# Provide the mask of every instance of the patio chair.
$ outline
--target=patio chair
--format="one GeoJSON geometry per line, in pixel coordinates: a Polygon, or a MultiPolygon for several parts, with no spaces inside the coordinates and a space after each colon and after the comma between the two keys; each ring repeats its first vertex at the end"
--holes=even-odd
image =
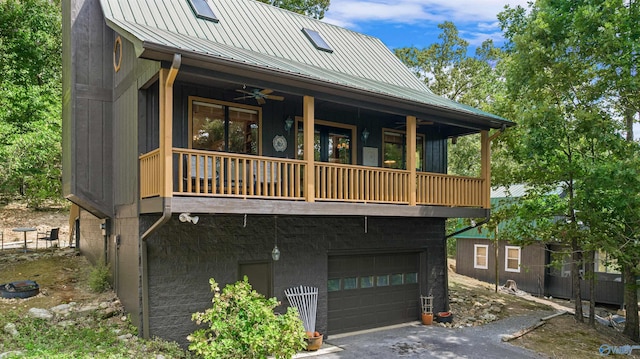
{"type": "MultiPolygon", "coordinates": [[[[51,230],[45,233],[39,233],[38,236],[38,240],[44,240],[48,242],[51,241],[58,241],[58,247],[59,245],[59,228],[52,228],[51,230]]],[[[48,244],[47,242],[47,246],[48,248],[48,244]]]]}

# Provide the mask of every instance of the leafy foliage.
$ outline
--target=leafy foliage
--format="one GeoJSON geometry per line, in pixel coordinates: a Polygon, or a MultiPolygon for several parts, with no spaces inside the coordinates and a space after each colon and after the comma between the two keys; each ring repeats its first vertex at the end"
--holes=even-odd
{"type": "MultiPolygon", "coordinates": [[[[638,57],[638,31],[629,27],[630,22],[637,23],[638,3],[615,0],[587,0],[563,2],[541,0],[530,4],[528,11],[520,7],[506,9],[499,16],[506,37],[505,78],[508,91],[502,107],[512,113],[507,117],[519,119],[518,127],[502,137],[500,146],[508,150],[511,165],[498,169],[497,177],[511,183],[526,183],[535,188],[519,205],[516,215],[523,219],[519,226],[514,226],[521,237],[527,238],[526,219],[535,224],[535,234],[540,240],[564,243],[570,248],[577,320],[582,321],[578,269],[584,262],[590,269],[593,264],[582,259],[582,253],[604,250],[621,262],[633,263],[626,272],[631,273],[628,293],[635,292],[635,278],[640,251],[627,234],[637,230],[636,216],[618,207],[634,206],[633,201],[638,195],[638,187],[632,186],[622,191],[615,189],[625,185],[625,181],[638,172],[638,163],[627,161],[632,156],[637,156],[637,144],[622,135],[625,131],[630,135],[634,115],[638,110],[637,104],[627,96],[629,89],[637,85],[637,63],[618,62],[617,57],[638,57]],[[550,190],[560,185],[565,195],[556,198],[549,197],[550,190]],[[625,255],[618,249],[625,245],[625,255]]],[[[635,327],[635,334],[628,335],[634,340],[638,339],[638,321],[632,315],[626,319],[628,325],[635,327]]],[[[624,301],[634,306],[637,300],[624,301]]],[[[637,314],[637,308],[626,311],[637,314]]]]}
{"type": "Polygon", "coordinates": [[[320,19],[324,18],[324,13],[329,10],[330,0],[258,0],[258,1],[278,7],[297,13],[305,15],[313,18],[320,19]]]}
{"type": "Polygon", "coordinates": [[[209,327],[195,331],[188,339],[191,343],[189,349],[206,358],[236,359],[247,358],[265,358],[270,355],[280,358],[290,358],[299,350],[305,348],[305,332],[301,321],[295,308],[289,307],[286,313],[281,315],[273,312],[278,305],[276,298],[267,299],[252,289],[246,276],[244,280],[226,286],[221,292],[219,287],[214,278],[210,279],[211,290],[214,294],[212,308],[193,314],[192,319],[199,324],[208,323],[209,327]]]}
{"type": "MultiPolygon", "coordinates": [[[[498,79],[495,65],[500,58],[501,52],[490,40],[486,41],[477,49],[474,57],[467,56],[469,43],[461,38],[455,25],[448,21],[438,25],[442,32],[438,37],[440,41],[420,50],[414,47],[396,49],[395,53],[434,93],[460,103],[490,111],[494,98],[500,91],[501,83],[498,79]]],[[[458,139],[456,144],[448,147],[448,173],[465,176],[480,176],[480,141],[479,136],[466,136],[458,139]]]]}
{"type": "Polygon", "coordinates": [[[5,197],[23,196],[31,206],[37,207],[47,199],[60,198],[61,190],[61,13],[59,1],[37,0],[9,0],[0,2],[0,102],[0,168],[4,168],[0,175],[0,192],[5,197]]]}
{"type": "Polygon", "coordinates": [[[99,260],[93,267],[89,274],[89,278],[88,283],[90,288],[93,292],[100,293],[110,289],[110,278],[111,280],[110,270],[109,266],[105,264],[103,260],[99,260]]]}

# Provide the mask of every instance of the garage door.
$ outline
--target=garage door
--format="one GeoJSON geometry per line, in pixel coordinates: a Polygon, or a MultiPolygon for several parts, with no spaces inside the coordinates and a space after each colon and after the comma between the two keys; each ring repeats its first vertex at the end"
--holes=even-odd
{"type": "Polygon", "coordinates": [[[400,253],[392,254],[330,256],[328,266],[328,334],[334,334],[372,328],[418,320],[419,316],[419,298],[418,279],[419,257],[417,253],[400,253]]]}

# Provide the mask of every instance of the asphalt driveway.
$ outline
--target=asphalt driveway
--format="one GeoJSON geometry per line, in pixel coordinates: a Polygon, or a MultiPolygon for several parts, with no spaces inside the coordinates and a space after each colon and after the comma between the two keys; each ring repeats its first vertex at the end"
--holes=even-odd
{"type": "Polygon", "coordinates": [[[326,359],[423,358],[480,358],[484,359],[499,358],[545,358],[545,356],[502,341],[503,336],[512,334],[520,330],[535,324],[543,317],[553,314],[555,311],[537,311],[523,316],[510,317],[483,326],[451,329],[435,325],[427,326],[423,325],[418,322],[379,330],[353,334],[333,336],[327,339],[325,345],[316,353],[306,353],[314,358],[326,359]]]}

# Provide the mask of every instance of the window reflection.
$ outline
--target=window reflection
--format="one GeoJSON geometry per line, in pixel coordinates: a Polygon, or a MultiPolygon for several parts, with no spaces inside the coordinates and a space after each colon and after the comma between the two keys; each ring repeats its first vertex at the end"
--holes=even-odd
{"type": "Polygon", "coordinates": [[[192,110],[191,147],[195,149],[231,152],[257,155],[259,151],[259,114],[257,110],[222,105],[214,102],[192,101],[192,110]]]}

